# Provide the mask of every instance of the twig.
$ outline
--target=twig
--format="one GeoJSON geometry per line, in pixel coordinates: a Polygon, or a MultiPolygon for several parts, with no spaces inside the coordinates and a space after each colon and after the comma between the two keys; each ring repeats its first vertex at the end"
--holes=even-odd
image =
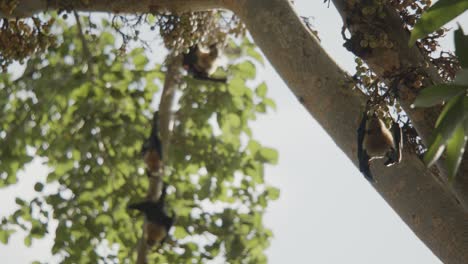
{"type": "Polygon", "coordinates": [[[87,42],[83,32],[83,30],[78,13],[75,11],[73,11],[73,12],[76,22],[78,30],[78,35],[82,43],[83,48],[83,52],[88,65],[88,68],[91,69],[91,73],[92,71],[93,63],[92,59],[92,55],[87,44],[87,42]]]}

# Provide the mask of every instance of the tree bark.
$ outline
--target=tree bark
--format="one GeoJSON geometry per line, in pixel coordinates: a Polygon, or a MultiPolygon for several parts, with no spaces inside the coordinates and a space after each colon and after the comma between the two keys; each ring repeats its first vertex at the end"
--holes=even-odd
{"type": "Polygon", "coordinates": [[[212,9],[219,8],[236,0],[94,0],[90,1],[80,0],[70,0],[66,1],[54,0],[19,0],[17,5],[12,14],[4,14],[0,12],[0,17],[12,18],[19,17],[29,17],[35,14],[49,10],[66,9],[73,9],[78,11],[97,12],[126,13],[130,14],[141,13],[150,13],[163,12],[167,11],[176,13],[202,11],[212,9]]]}
{"type": "Polygon", "coordinates": [[[169,155],[170,153],[169,149],[171,140],[170,141],[171,132],[172,108],[176,90],[179,86],[179,84],[182,79],[181,71],[180,70],[182,63],[182,57],[169,55],[166,65],[167,69],[162,94],[160,101],[159,107],[160,115],[160,125],[161,129],[160,133],[163,144],[163,149],[164,153],[163,160],[163,164],[166,164],[169,159],[169,155]]]}
{"type": "MultiPolygon", "coordinates": [[[[288,0],[258,0],[226,1],[204,0],[174,1],[141,1],[146,3],[151,2],[158,2],[159,8],[168,8],[173,7],[172,3],[180,3],[177,11],[192,10],[189,5],[199,8],[224,8],[232,10],[242,19],[257,44],[297,98],[327,132],[338,146],[357,167],[357,154],[356,133],[359,118],[363,111],[367,98],[357,90],[351,90],[345,85],[350,78],[321,47],[319,42],[301,21],[288,0]],[[167,3],[166,7],[161,3],[167,3]]],[[[426,168],[420,159],[414,154],[405,151],[401,164],[388,168],[377,162],[372,164],[372,170],[378,182],[372,185],[421,240],[445,263],[464,264],[468,259],[468,214],[453,198],[437,180],[438,176],[426,168]]],[[[118,9],[101,4],[109,1],[92,1],[85,7],[73,6],[80,11],[122,12],[127,13],[154,11],[147,5],[138,4],[134,1],[114,1],[122,3],[118,9]]],[[[427,109],[408,109],[410,118],[424,138],[430,132],[437,113],[427,109]]],[[[401,48],[398,53],[410,60],[409,64],[419,62],[418,58],[410,56],[414,51],[401,48]]],[[[401,98],[404,104],[411,103],[413,94],[408,94],[408,98],[401,98]]],[[[346,2],[337,0],[336,3],[340,12],[345,14],[345,9],[340,9],[340,5],[346,2]]],[[[468,188],[463,189],[459,192],[466,195],[468,188]]],[[[468,161],[463,162],[468,167],[468,161]]]]}

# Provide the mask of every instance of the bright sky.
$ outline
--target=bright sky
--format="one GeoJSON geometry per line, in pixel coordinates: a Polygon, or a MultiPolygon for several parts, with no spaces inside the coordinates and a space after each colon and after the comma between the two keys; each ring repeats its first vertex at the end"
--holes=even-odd
{"type": "MultiPolygon", "coordinates": [[[[364,178],[341,151],[336,146],[332,140],[304,109],[271,67],[268,64],[263,74],[269,86],[269,94],[277,101],[278,110],[257,121],[254,125],[254,134],[264,144],[276,148],[280,154],[279,164],[266,169],[267,181],[281,189],[281,198],[270,206],[265,217],[266,225],[274,231],[274,237],[267,253],[270,264],[299,263],[338,264],[345,263],[374,264],[415,263],[436,264],[441,263],[409,229],[364,178]]],[[[332,5],[329,9],[322,1],[296,0],[295,4],[301,16],[311,16],[324,46],[339,64],[350,72],[354,70],[353,57],[342,47],[341,30],[341,19],[332,5]]],[[[16,264],[29,263],[35,259],[48,260],[53,238],[33,242],[32,249],[23,246],[23,235],[14,235],[7,246],[0,245],[1,262],[5,264],[16,264]]],[[[0,198],[3,202],[0,211],[0,217],[14,210],[14,197],[19,193],[32,194],[32,187],[39,177],[45,176],[45,169],[37,164],[32,165],[20,178],[23,184],[0,190],[0,198]]],[[[468,18],[466,14],[459,22],[468,30],[468,18]]],[[[451,35],[445,42],[450,48],[453,42],[451,35]]]]}

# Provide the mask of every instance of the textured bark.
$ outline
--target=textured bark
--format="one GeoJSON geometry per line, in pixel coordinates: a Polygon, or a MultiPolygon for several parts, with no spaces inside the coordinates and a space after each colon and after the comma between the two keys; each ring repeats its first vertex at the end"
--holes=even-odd
{"type": "MultiPolygon", "coordinates": [[[[343,87],[342,83],[346,81],[346,75],[323,50],[317,40],[302,23],[287,0],[253,0],[231,7],[242,19],[256,42],[291,90],[300,100],[304,106],[329,134],[338,146],[357,166],[356,143],[356,130],[358,126],[358,120],[363,110],[366,99],[362,94],[343,87]]],[[[383,197],[422,241],[445,263],[466,263],[468,256],[468,216],[461,206],[455,202],[451,194],[444,189],[416,155],[405,152],[402,164],[388,168],[380,164],[372,164],[372,170],[378,181],[374,186],[383,197]]]]}
{"type": "Polygon", "coordinates": [[[169,57],[167,61],[167,71],[159,107],[160,115],[160,125],[161,129],[160,133],[163,144],[163,150],[165,154],[163,157],[164,165],[169,160],[169,156],[170,152],[169,150],[171,139],[171,132],[172,108],[176,90],[179,86],[179,84],[182,79],[181,71],[180,70],[182,63],[182,56],[177,56],[175,57],[169,57]]]}
{"type": "Polygon", "coordinates": [[[17,17],[28,17],[41,12],[49,10],[66,9],[73,9],[77,11],[103,12],[122,13],[149,13],[169,11],[177,13],[199,11],[216,8],[223,6],[234,0],[94,0],[90,1],[78,0],[59,1],[53,0],[19,0],[19,2],[12,14],[2,14],[0,11],[0,17],[14,18],[17,17]]]}
{"type": "MultiPolygon", "coordinates": [[[[344,84],[350,78],[322,48],[319,42],[301,21],[288,0],[244,0],[234,1],[196,0],[184,1],[168,0],[164,2],[180,3],[178,11],[183,9],[192,10],[188,6],[211,8],[223,8],[230,9],[240,16],[257,44],[297,98],[327,132],[338,146],[357,167],[358,163],[356,152],[356,129],[366,101],[365,96],[358,91],[349,89],[344,84]]],[[[418,157],[405,151],[401,164],[389,168],[377,163],[372,163],[372,171],[378,182],[373,186],[423,242],[445,263],[465,264],[468,258],[468,215],[461,205],[456,203],[451,193],[446,191],[445,186],[439,183],[436,175],[427,169],[418,157]]],[[[411,109],[407,108],[415,94],[403,91],[402,101],[419,132],[425,138],[430,134],[437,112],[430,109],[411,109]]],[[[392,36],[402,38],[399,47],[399,55],[409,65],[420,62],[421,57],[417,52],[406,48],[405,36],[394,27],[401,26],[394,16],[387,22],[392,36]]],[[[144,12],[144,5],[131,1],[111,1],[123,3],[119,9],[103,5],[104,1],[90,1],[90,5],[79,10],[112,12],[116,11],[128,13],[137,12],[144,12]]],[[[344,15],[346,10],[339,7],[346,1],[337,1],[338,10],[344,15]]],[[[468,189],[461,189],[460,193],[467,193],[468,189]]],[[[153,11],[148,7],[147,13],[153,11]]],[[[147,3],[152,1],[140,1],[147,3]]]]}

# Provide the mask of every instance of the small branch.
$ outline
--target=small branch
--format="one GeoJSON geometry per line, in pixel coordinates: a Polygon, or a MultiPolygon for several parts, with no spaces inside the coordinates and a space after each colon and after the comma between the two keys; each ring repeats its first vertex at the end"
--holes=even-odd
{"type": "Polygon", "coordinates": [[[176,89],[177,88],[182,77],[180,71],[180,67],[182,63],[182,59],[180,55],[175,57],[169,56],[166,63],[167,67],[166,77],[161,98],[159,106],[160,119],[159,120],[161,129],[160,131],[163,144],[163,149],[166,155],[164,155],[163,160],[165,165],[169,159],[168,157],[170,153],[169,149],[170,145],[170,123],[172,119],[172,113],[171,109],[172,107],[176,89]]]}
{"type": "Polygon", "coordinates": [[[78,36],[81,42],[82,42],[83,50],[84,55],[88,65],[88,68],[91,69],[93,65],[92,59],[92,55],[87,44],[87,42],[83,32],[83,28],[78,14],[76,11],[73,11],[73,12],[76,22],[78,30],[78,36]]]}

